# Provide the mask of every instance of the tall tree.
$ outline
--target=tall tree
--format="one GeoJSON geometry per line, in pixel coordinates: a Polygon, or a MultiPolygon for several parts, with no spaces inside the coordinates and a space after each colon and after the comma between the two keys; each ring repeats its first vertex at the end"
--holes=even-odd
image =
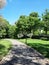
{"type": "Polygon", "coordinates": [[[17,33],[22,33],[20,34],[25,35],[27,32],[27,27],[28,29],[27,24],[27,17],[23,15],[21,15],[19,19],[16,23],[17,28],[19,32],[17,33]]]}
{"type": "Polygon", "coordinates": [[[0,17],[0,37],[5,37],[7,35],[8,29],[9,24],[7,20],[2,17],[0,17]]]}
{"type": "Polygon", "coordinates": [[[29,19],[29,23],[30,31],[34,31],[33,32],[34,35],[35,29],[36,31],[39,24],[40,19],[38,13],[36,12],[32,12],[31,14],[30,12],[29,19]]]}
{"type": "Polygon", "coordinates": [[[9,27],[8,34],[9,38],[15,38],[15,37],[16,33],[15,35],[16,26],[14,25],[10,25],[9,27]]]}
{"type": "Polygon", "coordinates": [[[47,36],[47,32],[49,28],[49,10],[46,9],[43,15],[42,16],[42,21],[44,21],[44,27],[45,33],[47,36]]]}

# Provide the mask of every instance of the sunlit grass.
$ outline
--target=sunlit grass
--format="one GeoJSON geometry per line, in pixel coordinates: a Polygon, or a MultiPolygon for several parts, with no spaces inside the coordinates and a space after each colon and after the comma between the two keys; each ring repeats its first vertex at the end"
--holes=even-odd
{"type": "MultiPolygon", "coordinates": [[[[27,39],[27,45],[28,45],[35,49],[42,54],[44,54],[42,55],[48,58],[49,58],[49,41],[37,39],[27,39]]],[[[20,41],[25,43],[26,39],[19,39],[20,41]]]]}
{"type": "Polygon", "coordinates": [[[1,58],[1,57],[5,56],[9,51],[11,49],[12,45],[10,41],[4,40],[0,40],[0,60],[1,58]]]}

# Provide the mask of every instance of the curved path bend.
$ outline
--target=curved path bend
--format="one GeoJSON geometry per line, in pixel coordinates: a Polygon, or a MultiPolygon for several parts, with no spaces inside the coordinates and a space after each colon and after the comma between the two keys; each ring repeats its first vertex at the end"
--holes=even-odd
{"type": "Polygon", "coordinates": [[[7,55],[7,56],[2,59],[4,60],[2,60],[0,65],[49,65],[49,62],[38,52],[32,48],[28,46],[25,44],[13,39],[5,39],[11,41],[13,45],[12,49],[10,51],[7,55]]]}

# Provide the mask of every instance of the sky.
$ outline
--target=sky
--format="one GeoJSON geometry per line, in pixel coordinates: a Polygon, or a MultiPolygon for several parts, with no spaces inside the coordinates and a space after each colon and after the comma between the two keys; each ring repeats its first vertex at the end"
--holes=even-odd
{"type": "Polygon", "coordinates": [[[8,20],[10,24],[14,24],[18,19],[20,16],[21,15],[27,15],[27,16],[32,12],[38,12],[41,17],[42,12],[43,14],[45,10],[45,9],[49,9],[49,0],[7,0],[7,4],[6,5],[0,12],[4,18],[8,20]]]}

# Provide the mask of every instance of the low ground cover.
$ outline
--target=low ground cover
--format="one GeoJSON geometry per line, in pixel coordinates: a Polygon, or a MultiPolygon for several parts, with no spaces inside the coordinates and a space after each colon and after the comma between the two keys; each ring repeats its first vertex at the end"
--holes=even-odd
{"type": "Polygon", "coordinates": [[[11,42],[6,40],[0,40],[0,60],[8,53],[12,46],[11,42]]]}

